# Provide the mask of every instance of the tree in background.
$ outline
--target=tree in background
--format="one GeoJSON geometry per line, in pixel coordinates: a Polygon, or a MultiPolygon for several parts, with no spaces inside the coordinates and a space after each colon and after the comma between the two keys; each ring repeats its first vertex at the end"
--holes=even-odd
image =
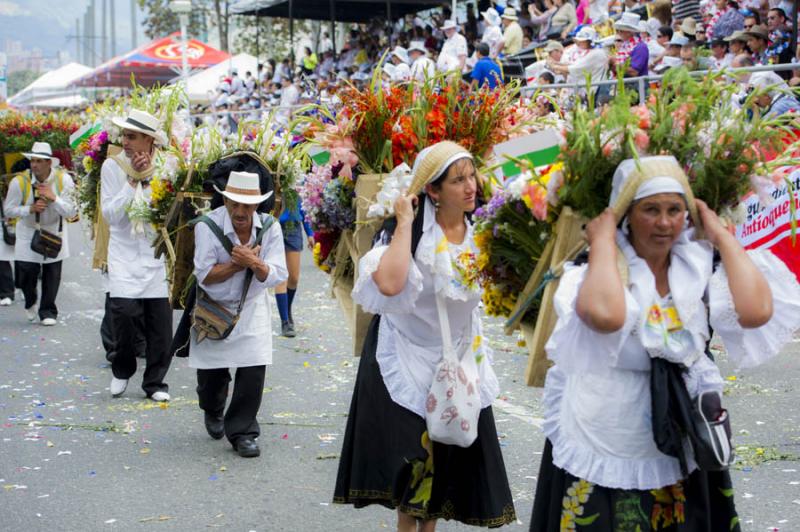
{"type": "MultiPolygon", "coordinates": [[[[220,38],[220,49],[228,52],[228,33],[230,18],[229,11],[231,0],[192,0],[193,9],[190,15],[187,30],[188,35],[207,42],[210,27],[216,28],[220,38]]],[[[145,33],[151,39],[165,36],[181,29],[178,16],[169,9],[169,0],[137,0],[145,14],[144,23],[145,33]]]]}
{"type": "Polygon", "coordinates": [[[8,96],[10,97],[17,93],[40,77],[41,73],[30,70],[18,70],[8,74],[7,87],[8,96]]]}

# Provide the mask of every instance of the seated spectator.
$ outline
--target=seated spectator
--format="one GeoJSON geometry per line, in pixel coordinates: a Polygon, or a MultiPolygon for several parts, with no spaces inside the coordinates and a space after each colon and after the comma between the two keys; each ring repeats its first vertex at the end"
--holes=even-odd
{"type": "Polygon", "coordinates": [[[534,27],[538,27],[538,40],[542,41],[546,40],[551,24],[551,19],[557,10],[553,0],[543,0],[545,11],[539,10],[535,3],[529,4],[528,8],[532,23],[534,27]]]}
{"type": "Polygon", "coordinates": [[[744,17],[739,11],[737,2],[733,0],[715,0],[716,12],[711,18],[707,26],[706,36],[708,40],[715,39],[721,39],[730,35],[735,31],[744,29],[744,17]]]}
{"type": "MultiPolygon", "coordinates": [[[[556,41],[548,41],[543,50],[547,55],[547,59],[536,62],[526,67],[525,72],[526,83],[529,85],[534,85],[541,73],[547,69],[547,61],[551,60],[557,63],[561,61],[564,52],[564,48],[562,44],[556,41]]],[[[562,83],[565,79],[561,76],[559,76],[554,80],[558,83],[562,83]]]]}
{"type": "Polygon", "coordinates": [[[748,39],[746,35],[743,31],[736,31],[724,39],[728,44],[729,52],[735,57],[740,54],[750,54],[751,52],[747,46],[747,41],[748,39]]]}
{"type": "Polygon", "coordinates": [[[685,37],[679,33],[674,33],[669,41],[664,55],[661,60],[655,65],[653,67],[654,72],[660,75],[664,73],[667,69],[683,65],[682,64],[681,55],[682,47],[690,45],[690,41],[685,37]]]}
{"type": "Polygon", "coordinates": [[[756,63],[760,65],[766,65],[770,63],[767,53],[769,42],[769,34],[765,25],[757,25],[745,32],[748,47],[752,52],[756,63]]]}
{"type": "MultiPolygon", "coordinates": [[[[560,63],[551,59],[547,59],[547,66],[549,70],[557,74],[566,75],[568,83],[585,84],[588,76],[590,82],[606,79],[609,61],[606,51],[601,47],[594,47],[593,44],[599,39],[595,30],[589,26],[585,26],[573,37],[581,53],[577,59],[571,64],[560,63]]],[[[585,94],[585,90],[581,89],[578,94],[585,94]]]]}
{"type": "Polygon", "coordinates": [[[696,42],[690,42],[681,48],[680,56],[683,66],[691,71],[700,69],[701,67],[699,59],[697,54],[697,50],[700,45],[696,42]]]}
{"type": "Polygon", "coordinates": [[[503,83],[502,78],[502,72],[499,66],[490,56],[490,51],[488,43],[479,43],[476,48],[476,52],[478,60],[471,74],[472,86],[482,87],[486,86],[492,89],[503,83]]]}
{"type": "Polygon", "coordinates": [[[411,71],[409,65],[409,57],[408,52],[403,46],[396,46],[390,55],[390,60],[395,68],[393,77],[394,81],[406,81],[410,79],[411,75],[411,71]]]}
{"type": "Polygon", "coordinates": [[[638,36],[640,17],[636,13],[625,12],[620,19],[615,22],[614,27],[616,31],[618,43],[616,55],[611,60],[611,67],[615,72],[621,68],[624,77],[634,77],[646,75],[648,71],[649,55],[647,44],[638,36]]]}
{"type": "Polygon", "coordinates": [[[499,46],[500,51],[506,56],[518,53],[522,48],[523,31],[519,24],[515,9],[510,7],[505,9],[501,17],[502,23],[504,27],[503,38],[499,46]]]}
{"type": "Polygon", "coordinates": [[[787,113],[796,113],[800,112],[800,103],[792,93],[783,78],[782,78],[774,72],[757,72],[752,74],[749,84],[755,95],[752,100],[753,105],[761,114],[765,118],[780,116],[787,113]]]}
{"type": "Polygon", "coordinates": [[[728,43],[722,38],[715,38],[711,43],[711,56],[709,59],[709,67],[713,70],[721,70],[730,67],[734,56],[728,52],[728,43]]]}
{"type": "Polygon", "coordinates": [[[565,40],[568,34],[578,25],[578,22],[575,7],[571,0],[553,0],[553,4],[556,8],[556,12],[553,15],[550,21],[550,27],[547,33],[548,38],[565,40]]]}
{"type": "Polygon", "coordinates": [[[319,61],[317,56],[310,47],[307,46],[303,48],[305,54],[302,61],[302,65],[301,69],[303,74],[307,75],[311,75],[317,67],[319,61]]]}

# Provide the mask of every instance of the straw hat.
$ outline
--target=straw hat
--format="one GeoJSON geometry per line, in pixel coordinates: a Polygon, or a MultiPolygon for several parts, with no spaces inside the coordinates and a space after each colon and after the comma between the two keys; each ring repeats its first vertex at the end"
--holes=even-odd
{"type": "Polygon", "coordinates": [[[166,145],[167,141],[166,135],[160,130],[161,126],[160,122],[157,118],[146,112],[134,109],[130,111],[127,117],[121,118],[122,117],[113,118],[112,122],[119,127],[123,129],[139,132],[154,138],[157,144],[166,145]]]}
{"type": "Polygon", "coordinates": [[[491,7],[484,11],[480,13],[484,19],[489,25],[496,26],[500,24],[500,18],[499,14],[496,9],[491,7]]]}
{"type": "Polygon", "coordinates": [[[744,31],[737,30],[727,37],[722,40],[729,42],[738,41],[746,43],[747,41],[747,37],[744,31]]]}
{"type": "Polygon", "coordinates": [[[400,46],[396,46],[392,51],[392,55],[397,57],[404,63],[409,63],[409,59],[408,52],[404,47],[400,46]]]}
{"type": "Polygon", "coordinates": [[[680,32],[685,35],[692,36],[696,36],[697,30],[696,23],[695,19],[691,17],[686,17],[683,21],[680,27],[680,32]]]}
{"type": "Polygon", "coordinates": [[[425,46],[424,41],[420,40],[412,40],[409,45],[408,52],[414,51],[418,51],[424,54],[427,54],[427,50],[425,46]]]}
{"type": "Polygon", "coordinates": [[[563,51],[564,47],[560,42],[551,40],[549,41],[548,41],[544,48],[544,52],[547,53],[558,50],[563,51]]]}
{"type": "Polygon", "coordinates": [[[216,191],[232,201],[243,204],[252,205],[258,205],[265,201],[274,193],[271,191],[265,194],[261,194],[260,187],[260,178],[258,174],[247,172],[240,172],[234,171],[230,173],[225,190],[220,190],[215,184],[213,187],[216,191]]]}
{"type": "Polygon", "coordinates": [[[433,182],[440,178],[453,163],[461,159],[473,159],[471,153],[457,143],[450,141],[443,141],[422,150],[416,157],[412,171],[414,178],[407,192],[408,196],[414,196],[423,192],[425,185],[433,182]]]}
{"type": "Polygon", "coordinates": [[[759,38],[766,41],[769,41],[769,30],[765,25],[761,24],[754,26],[749,30],[743,33],[745,37],[754,37],[759,38]]]}
{"type": "Polygon", "coordinates": [[[454,20],[450,19],[444,22],[440,29],[443,31],[445,31],[449,29],[454,29],[458,30],[459,28],[457,24],[454,20]]]}
{"type": "Polygon", "coordinates": [[[575,41],[588,41],[595,42],[598,38],[598,34],[591,26],[585,25],[576,34],[573,39],[575,41]]]}
{"type": "Polygon", "coordinates": [[[623,161],[617,168],[613,178],[610,205],[613,209],[618,222],[623,218],[634,201],[640,188],[648,182],[667,178],[676,181],[686,200],[688,209],[695,226],[699,227],[699,219],[693,195],[687,176],[677,160],[672,156],[653,156],[642,158],[638,160],[630,159],[623,161]]]}
{"type": "Polygon", "coordinates": [[[515,21],[519,20],[516,14],[516,10],[510,7],[505,9],[503,15],[500,17],[507,20],[515,21]]]}
{"type": "Polygon", "coordinates": [[[629,11],[622,13],[621,18],[614,23],[614,29],[619,30],[628,31],[636,33],[640,31],[639,26],[641,19],[640,15],[629,11]]]}
{"type": "Polygon", "coordinates": [[[60,160],[58,158],[53,156],[51,147],[49,143],[45,142],[34,142],[32,147],[31,152],[24,152],[22,155],[28,159],[49,159],[54,162],[58,162],[60,160]]]}

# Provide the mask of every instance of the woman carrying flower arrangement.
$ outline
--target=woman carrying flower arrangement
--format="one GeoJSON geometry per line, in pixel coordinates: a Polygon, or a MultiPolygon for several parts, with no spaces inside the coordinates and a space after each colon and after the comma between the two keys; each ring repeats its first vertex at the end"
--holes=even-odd
{"type": "Polygon", "coordinates": [[[544,394],[546,443],[539,475],[530,530],[538,532],[569,530],[606,532],[612,530],[739,531],[728,466],[733,461],[727,412],[721,406],[723,381],[707,350],[712,328],[721,337],[733,362],[745,367],[758,365],[777,353],[800,323],[800,287],[786,266],[767,250],[745,251],[705,202],[695,200],[682,168],[673,157],[663,156],[622,161],[614,174],[610,206],[585,227],[590,249],[587,264],[567,266],[555,295],[554,307],[559,319],[545,349],[555,365],[548,371],[544,394]],[[722,261],[714,263],[715,247],[722,261]]]}
{"type": "Polygon", "coordinates": [[[380,233],[372,250],[361,259],[352,298],[367,311],[376,314],[365,340],[349,414],[333,501],[360,508],[375,503],[398,511],[398,531],[434,530],[438,518],[453,519],[472,525],[498,527],[517,520],[497,436],[491,405],[500,388],[491,365],[491,353],[482,341],[479,308],[481,290],[477,280],[476,247],[468,214],[475,210],[478,191],[475,167],[470,153],[456,143],[444,141],[425,149],[416,158],[410,190],[394,202],[395,219],[380,233]],[[432,420],[439,404],[451,399],[451,387],[446,394],[434,395],[434,383],[445,381],[455,387],[467,382],[467,372],[472,372],[475,384],[460,388],[462,397],[468,397],[475,416],[449,409],[449,420],[464,431],[477,426],[477,434],[454,445],[438,442],[441,424],[432,420]],[[460,357],[457,370],[448,370],[443,363],[451,355],[460,357]]]}

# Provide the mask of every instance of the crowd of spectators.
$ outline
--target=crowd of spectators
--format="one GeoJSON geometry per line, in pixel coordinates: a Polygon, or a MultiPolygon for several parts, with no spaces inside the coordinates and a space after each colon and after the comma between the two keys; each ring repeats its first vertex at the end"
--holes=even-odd
{"type": "MultiPolygon", "coordinates": [[[[447,6],[398,20],[392,24],[378,20],[351,28],[341,49],[337,51],[328,32],[322,32],[315,47],[305,47],[301,57],[259,64],[257,73],[232,71],[220,80],[206,121],[216,120],[219,126],[233,129],[242,113],[257,114],[267,108],[279,108],[279,117],[287,119],[292,108],[309,101],[335,101],[344,84],[367,85],[377,69],[384,83],[401,83],[411,79],[424,80],[436,72],[455,72],[477,85],[495,87],[512,74],[514,64],[523,66],[527,85],[577,84],[608,79],[663,74],[672,67],[685,66],[694,70],[718,70],[732,67],[796,62],[791,36],[794,2],[783,0],[658,0],[650,1],[628,0],[474,0],[466,3],[466,11],[454,17],[447,6]]],[[[800,85],[800,76],[788,70],[776,74],[791,86],[800,85]]],[[[611,85],[594,89],[599,100],[606,97],[611,85]]],[[[586,96],[586,87],[568,92],[586,96]]]]}

